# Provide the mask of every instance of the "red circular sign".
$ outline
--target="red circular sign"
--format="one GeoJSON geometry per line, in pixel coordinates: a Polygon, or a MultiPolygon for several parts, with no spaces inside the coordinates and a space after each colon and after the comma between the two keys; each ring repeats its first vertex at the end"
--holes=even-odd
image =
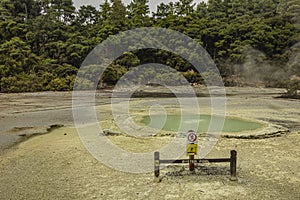
{"type": "Polygon", "coordinates": [[[197,140],[197,134],[194,132],[188,132],[188,134],[187,138],[189,143],[195,143],[197,140]]]}

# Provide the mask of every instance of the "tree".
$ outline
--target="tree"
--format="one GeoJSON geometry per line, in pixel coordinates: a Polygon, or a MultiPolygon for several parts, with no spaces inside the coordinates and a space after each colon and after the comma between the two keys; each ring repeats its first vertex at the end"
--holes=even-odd
{"type": "Polygon", "coordinates": [[[224,18],[226,17],[226,6],[225,8],[224,4],[222,0],[208,0],[207,7],[208,5],[207,9],[209,14],[209,18],[213,19],[217,19],[221,20],[219,19],[224,18]]]}
{"type": "Polygon", "coordinates": [[[35,54],[31,52],[31,48],[23,41],[18,37],[15,37],[8,41],[7,41],[0,45],[0,73],[1,77],[5,77],[22,73],[24,72],[27,73],[31,71],[35,71],[35,67],[38,63],[38,59],[36,55],[35,54]]]}
{"type": "Polygon", "coordinates": [[[48,2],[48,9],[46,9],[46,12],[56,18],[56,20],[64,23],[68,24],[72,23],[75,17],[75,8],[73,5],[73,1],[71,0],[47,0],[48,2]]]}
{"type": "Polygon", "coordinates": [[[111,0],[111,12],[109,18],[111,23],[119,29],[121,30],[125,30],[126,26],[126,8],[122,2],[121,0],[111,0]]]}
{"type": "Polygon", "coordinates": [[[100,5],[100,17],[103,22],[107,22],[109,19],[111,11],[111,6],[108,0],[105,0],[103,4],[100,5]]]}
{"type": "Polygon", "coordinates": [[[155,21],[157,26],[164,28],[170,28],[174,27],[174,22],[176,19],[174,3],[172,2],[171,2],[168,4],[161,3],[161,4],[157,6],[157,12],[152,14],[154,14],[155,21]]]}
{"type": "Polygon", "coordinates": [[[77,16],[76,20],[79,25],[85,25],[83,26],[90,25],[94,24],[99,21],[99,11],[97,11],[95,7],[89,5],[87,6],[81,6],[78,12],[78,16],[77,16]]]}
{"type": "Polygon", "coordinates": [[[175,2],[175,13],[179,16],[186,16],[191,15],[194,11],[195,3],[192,2],[195,0],[180,0],[177,2],[175,2]]]}
{"type": "Polygon", "coordinates": [[[110,65],[104,72],[102,77],[103,81],[109,85],[115,85],[122,76],[126,73],[126,69],[123,67],[119,65],[110,65]]]}
{"type": "Polygon", "coordinates": [[[147,0],[132,0],[130,4],[127,7],[128,17],[130,25],[130,27],[134,28],[139,27],[143,27],[150,26],[150,21],[149,12],[150,12],[148,3],[150,2],[147,0]]]}

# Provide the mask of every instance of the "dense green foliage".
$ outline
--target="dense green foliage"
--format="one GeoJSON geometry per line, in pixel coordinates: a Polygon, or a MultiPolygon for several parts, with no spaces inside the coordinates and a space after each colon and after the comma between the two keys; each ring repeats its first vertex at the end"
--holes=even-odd
{"type": "MultiPolygon", "coordinates": [[[[38,91],[49,90],[71,90],[79,67],[89,52],[98,44],[114,34],[139,27],[161,27],[175,30],[190,36],[206,49],[217,65],[226,85],[261,81],[268,86],[286,86],[296,81],[289,81],[291,76],[300,77],[299,54],[300,49],[299,26],[300,0],[210,0],[206,3],[195,4],[192,0],[180,0],[176,3],[160,4],[154,13],[150,14],[148,0],[133,0],[128,6],[124,6],[120,0],[107,0],[97,8],[90,6],[83,6],[76,10],[71,0],[1,0],[0,5],[0,92],[38,91]]],[[[120,77],[133,67],[142,64],[154,62],[169,65],[181,73],[192,83],[202,83],[203,79],[193,68],[190,64],[180,57],[161,50],[148,49],[140,51],[129,52],[111,64],[102,77],[101,85],[106,84],[115,84],[120,77]]]]}

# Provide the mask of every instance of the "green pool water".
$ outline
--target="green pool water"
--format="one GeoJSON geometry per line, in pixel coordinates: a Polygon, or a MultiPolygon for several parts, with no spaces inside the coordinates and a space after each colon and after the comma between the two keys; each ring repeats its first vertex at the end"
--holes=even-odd
{"type": "MultiPolygon", "coordinates": [[[[199,115],[186,115],[183,117],[181,124],[181,116],[179,115],[153,115],[149,116],[143,116],[141,123],[146,125],[152,128],[156,128],[161,129],[168,131],[186,131],[192,129],[189,127],[195,127],[199,124],[197,132],[207,132],[211,122],[212,116],[210,115],[201,115],[199,118],[199,115]]],[[[226,116],[222,130],[222,132],[237,132],[253,130],[261,128],[263,125],[260,123],[253,122],[242,119],[227,117],[226,116]]],[[[224,118],[217,116],[213,116],[214,124],[221,124],[224,118]]],[[[220,130],[220,128],[216,128],[216,130],[220,130]]],[[[213,125],[210,130],[213,130],[213,125]]]]}

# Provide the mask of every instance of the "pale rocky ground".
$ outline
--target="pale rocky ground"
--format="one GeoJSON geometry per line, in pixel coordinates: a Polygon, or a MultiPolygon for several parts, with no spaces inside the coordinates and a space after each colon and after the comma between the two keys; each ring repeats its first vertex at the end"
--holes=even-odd
{"type": "MultiPolygon", "coordinates": [[[[30,138],[23,142],[3,151],[0,158],[0,199],[300,199],[300,147],[300,125],[300,100],[274,99],[283,90],[277,89],[228,88],[227,114],[234,117],[239,117],[256,120],[289,128],[290,132],[281,136],[264,139],[238,139],[220,138],[214,148],[207,157],[211,158],[228,157],[230,150],[235,149],[238,153],[238,181],[230,181],[229,163],[217,164],[197,164],[195,174],[190,173],[187,166],[173,165],[161,170],[161,183],[154,182],[153,173],[133,174],[117,171],[104,165],[93,157],[85,148],[72,124],[71,105],[71,93],[9,94],[0,94],[1,107],[0,116],[1,134],[14,136],[27,133],[30,128],[45,127],[55,124],[65,124],[65,127],[53,130],[49,133],[30,138]]],[[[169,142],[170,136],[160,137],[138,138],[122,136],[108,136],[112,142],[125,150],[132,152],[151,152],[161,147],[169,142]]],[[[101,122],[104,127],[113,128],[108,106],[109,100],[104,94],[97,102],[99,115],[103,115],[108,119],[101,122]]],[[[203,112],[208,112],[205,108],[210,100],[206,97],[199,98],[203,112]]],[[[132,99],[133,105],[145,105],[146,99],[132,99]]],[[[173,99],[163,98],[163,102],[172,102],[173,99]]],[[[6,145],[10,140],[3,140],[6,145]]]]}

